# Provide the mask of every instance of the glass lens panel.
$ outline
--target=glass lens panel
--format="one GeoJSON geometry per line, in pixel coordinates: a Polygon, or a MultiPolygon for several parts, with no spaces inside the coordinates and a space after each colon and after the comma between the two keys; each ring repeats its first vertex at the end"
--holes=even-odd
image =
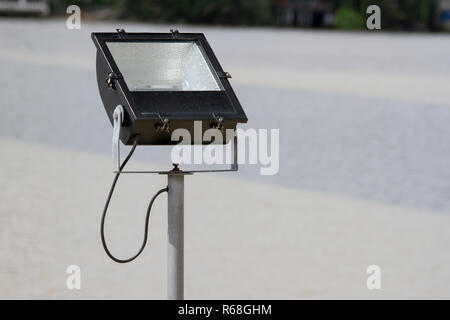
{"type": "Polygon", "coordinates": [[[108,42],[106,43],[130,91],[219,91],[223,88],[212,72],[210,67],[197,43],[193,42],[108,42]]]}

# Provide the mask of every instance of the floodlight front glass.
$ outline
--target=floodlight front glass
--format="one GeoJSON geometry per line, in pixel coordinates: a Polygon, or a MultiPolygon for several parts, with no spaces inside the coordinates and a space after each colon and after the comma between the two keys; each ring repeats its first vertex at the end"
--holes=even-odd
{"type": "Polygon", "coordinates": [[[123,77],[130,91],[223,91],[222,87],[200,47],[195,41],[175,42],[155,42],[106,42],[107,46],[123,77]]]}

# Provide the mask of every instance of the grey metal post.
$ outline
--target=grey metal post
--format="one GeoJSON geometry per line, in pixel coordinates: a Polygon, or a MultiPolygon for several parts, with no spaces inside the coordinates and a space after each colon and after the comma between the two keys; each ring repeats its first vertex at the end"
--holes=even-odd
{"type": "Polygon", "coordinates": [[[180,173],[176,173],[172,174],[168,174],[168,300],[180,300],[184,299],[184,174],[180,173]]]}

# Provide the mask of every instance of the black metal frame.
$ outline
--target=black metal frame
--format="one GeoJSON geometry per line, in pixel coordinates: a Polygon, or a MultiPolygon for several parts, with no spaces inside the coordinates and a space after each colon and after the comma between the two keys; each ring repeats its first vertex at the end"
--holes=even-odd
{"type": "MultiPolygon", "coordinates": [[[[127,33],[120,31],[115,33],[93,33],[92,38],[97,48],[97,77],[100,94],[106,111],[112,124],[113,122],[113,112],[117,105],[122,105],[125,113],[120,138],[123,143],[128,145],[132,143],[134,135],[140,134],[140,145],[162,145],[179,143],[170,140],[170,133],[177,128],[184,128],[190,131],[193,139],[193,122],[200,119],[203,124],[202,133],[209,128],[218,126],[222,129],[235,129],[238,123],[244,123],[248,120],[228,80],[229,74],[224,72],[206,39],[203,33],[180,33],[176,32],[164,33],[127,33]],[[112,55],[107,46],[107,42],[178,42],[195,41],[202,50],[217,81],[221,84],[223,91],[130,91],[112,55]]],[[[224,137],[223,143],[227,143],[224,137]]]]}

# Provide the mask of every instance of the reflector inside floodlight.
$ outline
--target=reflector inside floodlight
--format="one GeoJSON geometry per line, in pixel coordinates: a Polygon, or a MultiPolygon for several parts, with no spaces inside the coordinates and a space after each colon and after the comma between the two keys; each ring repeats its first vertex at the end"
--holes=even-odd
{"type": "Polygon", "coordinates": [[[210,65],[198,44],[192,41],[184,42],[107,42],[107,45],[130,91],[222,91],[223,89],[215,74],[211,69],[210,65]]]}

